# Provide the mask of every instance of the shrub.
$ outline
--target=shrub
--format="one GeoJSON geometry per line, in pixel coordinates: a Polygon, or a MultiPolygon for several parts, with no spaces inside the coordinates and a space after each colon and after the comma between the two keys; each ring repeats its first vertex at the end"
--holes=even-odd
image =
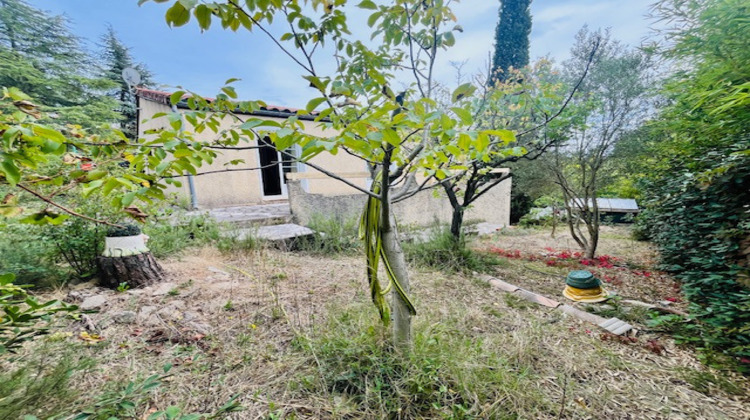
{"type": "Polygon", "coordinates": [[[688,334],[680,336],[684,341],[692,342],[709,351],[720,351],[739,359],[741,370],[750,371],[750,289],[740,283],[750,275],[742,254],[741,242],[750,236],[750,219],[747,209],[750,198],[750,164],[745,157],[745,163],[726,167],[709,182],[696,184],[694,174],[687,173],[663,179],[660,183],[653,183],[647,209],[639,218],[639,226],[647,225],[646,229],[641,228],[660,247],[664,269],[673,272],[682,282],[683,291],[691,303],[691,313],[699,322],[689,325],[688,334]]]}
{"type": "Polygon", "coordinates": [[[404,243],[403,248],[408,262],[415,264],[452,272],[470,272],[474,271],[485,272],[489,270],[494,266],[499,264],[499,259],[487,253],[480,253],[468,248],[464,236],[456,240],[447,226],[436,225],[430,230],[426,240],[416,240],[410,243],[404,243]]]}
{"type": "Polygon", "coordinates": [[[141,228],[133,224],[123,224],[122,227],[113,226],[108,229],[106,235],[108,237],[120,237],[135,236],[141,234],[141,228]]]}
{"type": "Polygon", "coordinates": [[[75,276],[81,280],[86,280],[95,275],[97,271],[97,265],[96,260],[103,249],[105,231],[99,224],[75,217],[67,220],[60,226],[46,226],[43,231],[47,238],[53,242],[58,252],[56,256],[57,260],[64,262],[73,270],[75,276]]]}
{"type": "Polygon", "coordinates": [[[31,340],[38,336],[48,334],[48,327],[52,320],[52,315],[59,312],[70,312],[76,310],[76,306],[70,305],[54,300],[41,303],[27,293],[24,288],[13,283],[15,275],[11,273],[0,274],[0,309],[3,313],[0,317],[0,355],[14,351],[21,346],[23,342],[31,340]]]}
{"type": "Polygon", "coordinates": [[[31,284],[35,286],[47,286],[61,284],[67,281],[70,277],[70,271],[64,266],[58,264],[59,252],[53,241],[47,240],[42,229],[36,226],[27,225],[18,223],[9,223],[1,227],[3,231],[0,237],[0,272],[15,273],[17,282],[21,284],[31,284]]]}

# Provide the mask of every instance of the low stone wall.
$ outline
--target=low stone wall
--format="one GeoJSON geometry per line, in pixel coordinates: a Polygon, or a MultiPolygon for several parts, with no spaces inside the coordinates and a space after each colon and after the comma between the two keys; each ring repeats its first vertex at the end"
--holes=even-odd
{"type": "MultiPolygon", "coordinates": [[[[291,211],[296,223],[304,225],[308,225],[316,213],[325,217],[334,217],[344,220],[360,217],[367,197],[363,194],[341,195],[333,195],[311,194],[304,191],[299,181],[289,181],[287,185],[291,211]]],[[[430,190],[421,192],[416,195],[394,205],[393,209],[398,224],[413,226],[429,226],[437,221],[445,224],[450,223],[452,211],[449,201],[440,190],[430,190]]],[[[465,214],[465,221],[476,220],[499,225],[508,226],[510,222],[510,196],[511,180],[507,179],[478,199],[465,214]]]]}

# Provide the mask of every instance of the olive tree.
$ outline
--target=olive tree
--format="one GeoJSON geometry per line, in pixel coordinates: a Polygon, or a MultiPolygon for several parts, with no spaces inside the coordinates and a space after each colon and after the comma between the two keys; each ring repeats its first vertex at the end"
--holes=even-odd
{"type": "Polygon", "coordinates": [[[549,167],[556,183],[562,192],[569,229],[572,237],[584,252],[586,258],[594,258],[598,244],[600,216],[597,200],[607,174],[605,163],[611,158],[613,148],[628,131],[634,129],[644,121],[649,109],[647,98],[650,76],[648,70],[648,58],[640,52],[629,49],[610,38],[609,34],[583,28],[577,36],[577,42],[572,51],[572,58],[566,63],[566,72],[569,79],[584,66],[588,66],[587,56],[592,39],[600,39],[601,46],[591,65],[590,74],[572,100],[570,124],[565,128],[564,139],[555,145],[552,163],[549,167]]]}

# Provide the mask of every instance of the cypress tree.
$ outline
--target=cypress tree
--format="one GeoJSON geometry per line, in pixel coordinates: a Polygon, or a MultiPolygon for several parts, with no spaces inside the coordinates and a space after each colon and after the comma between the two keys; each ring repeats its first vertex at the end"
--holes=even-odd
{"type": "Polygon", "coordinates": [[[510,68],[519,69],[529,64],[529,37],[531,30],[530,0],[501,0],[501,5],[499,13],[499,21],[496,28],[495,47],[493,58],[491,78],[493,82],[504,81],[510,68]]]}
{"type": "Polygon", "coordinates": [[[144,64],[135,62],[131,54],[130,48],[126,46],[121,42],[113,28],[109,26],[106,33],[100,39],[101,52],[100,57],[104,72],[103,77],[112,81],[115,86],[106,93],[120,104],[116,110],[122,115],[123,119],[120,123],[121,130],[130,138],[137,136],[136,129],[137,115],[135,97],[122,76],[123,68],[135,68],[141,76],[140,86],[145,87],[153,86],[153,75],[144,64]]]}

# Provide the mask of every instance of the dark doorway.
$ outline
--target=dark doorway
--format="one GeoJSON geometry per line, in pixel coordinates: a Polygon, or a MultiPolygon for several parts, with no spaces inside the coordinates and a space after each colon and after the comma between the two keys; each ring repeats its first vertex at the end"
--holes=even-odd
{"type": "Polygon", "coordinates": [[[279,166],[279,154],[277,150],[267,137],[259,139],[259,153],[261,169],[262,185],[264,196],[278,196],[282,195],[282,185],[281,174],[279,166]]]}

